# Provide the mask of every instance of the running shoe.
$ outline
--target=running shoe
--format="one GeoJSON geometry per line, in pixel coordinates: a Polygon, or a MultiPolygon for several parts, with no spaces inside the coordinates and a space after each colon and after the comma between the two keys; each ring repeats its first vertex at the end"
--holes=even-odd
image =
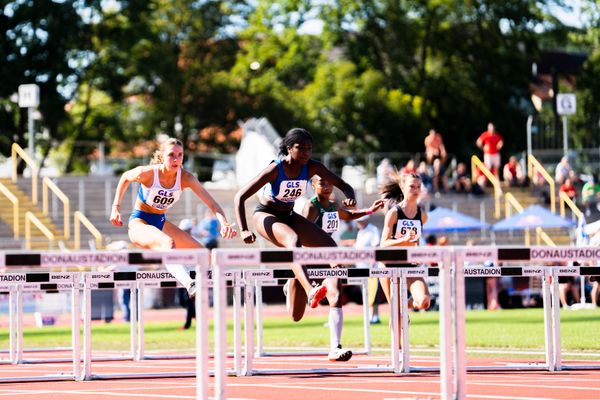
{"type": "Polygon", "coordinates": [[[331,350],[328,355],[328,360],[332,362],[344,362],[349,361],[352,357],[353,354],[351,350],[342,348],[342,346],[338,344],[337,348],[331,350]]]}
{"type": "Polygon", "coordinates": [[[311,290],[308,296],[308,303],[311,308],[316,308],[321,300],[326,296],[327,292],[327,287],[322,285],[315,285],[311,290]]]}
{"type": "Polygon", "coordinates": [[[190,300],[194,299],[197,291],[195,279],[190,284],[187,289],[190,300]]]}

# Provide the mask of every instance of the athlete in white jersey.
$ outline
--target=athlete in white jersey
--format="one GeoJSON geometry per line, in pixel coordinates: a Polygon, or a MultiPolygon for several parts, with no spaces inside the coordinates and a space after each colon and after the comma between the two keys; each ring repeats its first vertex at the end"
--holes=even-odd
{"type": "MultiPolygon", "coordinates": [[[[158,250],[164,250],[176,248],[199,248],[203,246],[176,225],[166,220],[166,212],[180,197],[183,190],[189,188],[202,200],[215,215],[221,226],[220,233],[223,238],[233,238],[236,234],[235,229],[228,222],[222,209],[200,183],[195,176],[182,168],[183,156],[183,144],[177,139],[172,138],[162,143],[160,149],[155,152],[151,165],[137,167],[123,173],[117,186],[111,212],[110,220],[112,224],[119,227],[123,225],[120,206],[124,193],[131,182],[140,182],[140,188],[134,209],[129,219],[128,226],[128,234],[132,243],[142,248],[158,250]]],[[[195,294],[194,282],[182,265],[166,265],[167,269],[186,287],[192,296],[195,294]]]]}
{"type": "MultiPolygon", "coordinates": [[[[410,246],[418,246],[422,231],[422,226],[427,222],[427,214],[419,208],[417,203],[421,190],[422,181],[419,175],[413,173],[399,175],[395,172],[391,177],[391,181],[382,188],[383,197],[393,202],[386,213],[381,238],[381,247],[410,246]]],[[[409,302],[409,308],[424,310],[428,309],[430,305],[430,295],[426,284],[423,278],[407,278],[407,285],[411,295],[409,302]]],[[[380,282],[389,304],[391,296],[391,283],[389,278],[381,278],[380,282]]]]}

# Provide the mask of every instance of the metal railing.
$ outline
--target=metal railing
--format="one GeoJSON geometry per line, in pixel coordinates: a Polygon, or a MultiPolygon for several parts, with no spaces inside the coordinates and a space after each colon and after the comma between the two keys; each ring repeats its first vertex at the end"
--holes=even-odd
{"type": "Polygon", "coordinates": [[[559,191],[560,216],[564,218],[566,213],[566,209],[565,205],[569,207],[572,213],[577,217],[578,221],[581,221],[584,217],[583,213],[572,200],[565,192],[559,191]]]}
{"type": "Polygon", "coordinates": [[[548,183],[549,187],[550,203],[551,210],[554,214],[556,211],[556,191],[554,179],[550,176],[543,166],[533,155],[529,155],[527,159],[528,163],[527,171],[530,182],[533,182],[534,173],[538,172],[544,179],[548,183]]]}
{"type": "Polygon", "coordinates": [[[13,143],[11,148],[12,170],[12,182],[17,184],[18,176],[17,170],[18,164],[18,156],[20,156],[25,162],[31,170],[32,184],[32,203],[37,206],[38,202],[38,182],[39,168],[35,164],[35,163],[27,154],[17,143],[13,143]]]}
{"type": "Polygon", "coordinates": [[[31,224],[33,223],[44,235],[50,242],[52,248],[55,240],[55,236],[32,212],[28,211],[25,214],[25,245],[26,249],[31,249],[31,224]]]}
{"type": "MultiPolygon", "coordinates": [[[[517,199],[516,199],[512,193],[505,193],[505,217],[507,218],[512,215],[512,207],[519,213],[523,213],[524,209],[517,199]]],[[[536,241],[539,246],[542,241],[549,246],[557,246],[554,242],[544,230],[540,227],[536,227],[536,241]]],[[[528,227],[525,231],[525,245],[529,246],[531,242],[530,231],[528,227]]]]}
{"type": "Polygon", "coordinates": [[[94,237],[96,241],[96,248],[101,249],[103,245],[102,235],[99,231],[83,213],[79,211],[75,211],[74,216],[74,248],[79,251],[81,244],[80,225],[83,224],[94,237]]]}
{"type": "Polygon", "coordinates": [[[68,240],[70,237],[70,201],[68,197],[62,191],[50,178],[44,177],[42,181],[43,192],[42,196],[43,200],[43,208],[42,206],[43,215],[49,215],[48,198],[48,189],[52,190],[52,191],[63,204],[63,218],[64,220],[63,225],[64,239],[68,240]]]}
{"type": "Polygon", "coordinates": [[[476,174],[477,168],[482,172],[491,183],[494,189],[495,205],[495,211],[494,215],[497,220],[501,217],[501,211],[500,200],[502,196],[503,192],[500,183],[498,179],[485,165],[475,154],[471,158],[471,170],[472,182],[475,183],[477,179],[476,174]]]}
{"type": "Polygon", "coordinates": [[[13,206],[13,231],[14,239],[19,239],[19,231],[20,227],[19,220],[19,200],[5,185],[0,182],[0,192],[6,196],[13,206]]]}

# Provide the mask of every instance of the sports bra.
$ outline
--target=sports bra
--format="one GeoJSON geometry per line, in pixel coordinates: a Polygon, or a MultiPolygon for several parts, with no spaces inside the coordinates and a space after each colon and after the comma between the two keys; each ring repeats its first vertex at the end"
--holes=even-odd
{"type": "Polygon", "coordinates": [[[157,210],[168,210],[174,203],[178,201],[182,193],[181,184],[181,168],[178,169],[175,183],[172,188],[163,188],[160,183],[159,174],[159,169],[160,165],[156,164],[153,169],[154,173],[152,186],[147,187],[141,183],[138,193],[138,199],[145,204],[157,210]]]}
{"type": "Polygon", "coordinates": [[[277,164],[277,176],[275,181],[264,186],[262,196],[268,201],[283,205],[293,205],[296,199],[303,196],[306,191],[306,189],[308,178],[308,163],[302,167],[299,176],[295,178],[288,178],[284,171],[281,159],[271,161],[277,164]]]}
{"type": "Polygon", "coordinates": [[[404,213],[399,204],[395,205],[397,209],[398,216],[397,221],[394,225],[392,230],[394,239],[405,236],[407,234],[407,230],[412,230],[414,233],[414,237],[413,242],[418,243],[420,238],[422,234],[422,215],[421,210],[418,206],[416,215],[412,218],[408,218],[404,213]]]}

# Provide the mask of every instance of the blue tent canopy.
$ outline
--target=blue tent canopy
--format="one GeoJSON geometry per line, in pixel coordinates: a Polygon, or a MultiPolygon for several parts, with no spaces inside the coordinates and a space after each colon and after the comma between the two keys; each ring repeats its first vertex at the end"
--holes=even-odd
{"type": "Polygon", "coordinates": [[[423,228],[423,233],[432,233],[452,231],[462,231],[480,229],[489,227],[489,225],[481,222],[477,219],[467,215],[447,209],[448,208],[437,207],[428,214],[428,219],[423,228]]]}
{"type": "Polygon", "coordinates": [[[528,207],[522,212],[500,221],[493,225],[493,230],[495,231],[516,229],[515,230],[540,227],[541,228],[570,228],[575,226],[575,222],[563,218],[554,214],[545,208],[538,205],[533,205],[528,207]]]}

